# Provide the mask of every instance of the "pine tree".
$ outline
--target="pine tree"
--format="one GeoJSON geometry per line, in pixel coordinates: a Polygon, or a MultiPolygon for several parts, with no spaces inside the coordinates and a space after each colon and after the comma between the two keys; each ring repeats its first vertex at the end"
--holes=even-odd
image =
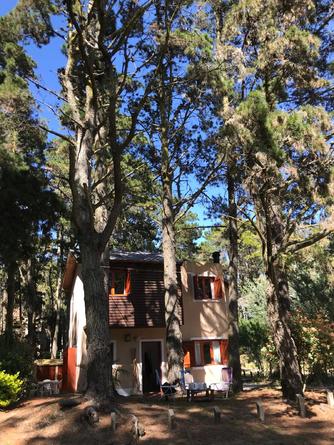
{"type": "Polygon", "coordinates": [[[297,393],[302,393],[302,380],[299,368],[297,352],[289,326],[290,299],[286,270],[286,256],[330,234],[331,227],[313,231],[308,224],[315,224],[328,213],[330,201],[328,193],[333,161],[329,140],[332,133],[332,125],[330,117],[322,107],[304,103],[300,95],[302,91],[319,98],[328,85],[328,81],[319,76],[321,42],[309,29],[310,21],[314,19],[314,3],[294,1],[286,4],[274,0],[265,5],[255,1],[230,2],[228,9],[223,9],[220,54],[222,77],[227,81],[232,81],[232,93],[226,94],[225,107],[225,133],[228,140],[233,141],[240,154],[238,159],[239,165],[243,172],[243,185],[252,203],[256,221],[250,218],[261,240],[266,273],[270,284],[267,290],[268,315],[276,348],[280,361],[282,388],[284,397],[293,399],[297,393]]]}

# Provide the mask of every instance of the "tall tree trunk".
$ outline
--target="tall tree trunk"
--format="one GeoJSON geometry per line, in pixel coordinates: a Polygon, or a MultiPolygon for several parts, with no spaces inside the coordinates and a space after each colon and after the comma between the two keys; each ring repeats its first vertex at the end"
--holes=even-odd
{"type": "Polygon", "coordinates": [[[280,374],[283,397],[291,400],[295,400],[297,394],[302,394],[303,390],[303,384],[298,359],[297,349],[290,330],[289,323],[289,319],[290,301],[288,283],[284,272],[281,267],[273,262],[267,266],[267,276],[270,283],[267,290],[267,309],[268,319],[272,330],[274,343],[279,359],[280,374]]]}
{"type": "Polygon", "coordinates": [[[32,346],[34,351],[36,346],[36,337],[35,316],[38,309],[38,301],[36,285],[35,279],[36,273],[34,269],[34,263],[32,259],[28,259],[25,264],[24,282],[26,290],[26,298],[28,321],[28,334],[27,336],[29,341],[32,346]]]}
{"type": "Polygon", "coordinates": [[[58,339],[59,335],[60,317],[61,303],[62,287],[62,273],[61,266],[59,270],[58,269],[57,285],[55,297],[55,305],[56,317],[55,322],[52,339],[51,352],[51,358],[55,358],[57,357],[58,349],[58,339]]]}
{"type": "Polygon", "coordinates": [[[175,236],[173,220],[173,211],[171,203],[171,197],[168,191],[168,186],[165,186],[163,202],[163,246],[164,268],[165,304],[166,339],[167,355],[167,380],[171,383],[180,377],[180,372],[182,368],[183,362],[182,335],[181,330],[182,318],[182,314],[178,289],[175,244],[175,236]]]}
{"type": "Polygon", "coordinates": [[[105,290],[105,279],[103,269],[103,255],[101,254],[94,241],[88,243],[86,241],[80,243],[81,260],[85,302],[86,320],[87,350],[87,392],[94,397],[101,399],[111,398],[112,394],[112,362],[110,346],[110,336],[108,314],[108,297],[105,290]]]}
{"type": "MultiPolygon", "coordinates": [[[[162,175],[163,197],[162,205],[163,209],[162,225],[163,245],[164,271],[165,305],[166,338],[167,360],[167,380],[171,383],[180,377],[180,372],[183,366],[183,356],[181,327],[182,321],[182,314],[180,298],[178,290],[177,271],[174,218],[172,187],[172,178],[173,174],[170,168],[167,131],[167,121],[164,120],[165,124],[162,127],[162,175]]],[[[166,115],[163,109],[165,104],[161,103],[162,116],[166,115]]]]}
{"type": "Polygon", "coordinates": [[[238,238],[237,215],[237,208],[235,200],[235,185],[231,166],[228,166],[227,173],[228,199],[229,231],[229,265],[228,269],[230,278],[229,289],[229,303],[228,307],[229,315],[228,350],[229,348],[229,364],[233,370],[233,389],[236,393],[242,390],[241,366],[240,362],[239,341],[238,306],[238,238]]]}
{"type": "Polygon", "coordinates": [[[260,193],[259,196],[262,208],[261,212],[263,219],[261,224],[266,250],[265,260],[266,274],[269,281],[269,285],[267,291],[267,310],[268,318],[271,328],[276,351],[279,359],[280,374],[283,397],[291,400],[295,400],[297,394],[302,394],[303,390],[303,384],[298,359],[297,349],[289,327],[290,301],[288,282],[282,261],[278,255],[279,249],[284,238],[284,229],[280,207],[268,193],[264,194],[260,193]]]}
{"type": "Polygon", "coordinates": [[[12,262],[7,265],[6,270],[7,274],[6,289],[7,296],[6,315],[6,319],[5,334],[6,338],[9,343],[13,341],[14,334],[13,331],[13,324],[14,310],[15,300],[16,282],[15,278],[17,267],[16,262],[12,262]]]}
{"type": "MultiPolygon", "coordinates": [[[[59,224],[57,232],[57,240],[58,244],[57,253],[57,280],[56,287],[55,298],[52,297],[52,306],[54,307],[56,315],[54,326],[52,333],[51,350],[51,358],[56,358],[58,351],[58,346],[60,323],[61,302],[62,292],[63,264],[63,228],[61,224],[59,224]]],[[[51,274],[51,269],[50,272],[50,287],[51,295],[54,296],[53,292],[51,274]]]]}

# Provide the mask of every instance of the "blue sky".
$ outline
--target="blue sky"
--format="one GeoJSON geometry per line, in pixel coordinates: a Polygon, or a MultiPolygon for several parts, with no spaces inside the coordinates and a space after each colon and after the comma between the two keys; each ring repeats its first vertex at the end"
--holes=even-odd
{"type": "MultiPolygon", "coordinates": [[[[57,70],[65,64],[66,60],[64,56],[61,52],[62,40],[59,38],[53,38],[49,45],[39,48],[33,44],[27,45],[27,51],[31,56],[37,65],[36,73],[40,83],[55,91],[59,91],[59,84],[57,74],[57,70]]],[[[51,129],[59,130],[60,126],[56,117],[44,104],[54,105],[56,102],[55,98],[40,89],[36,89],[32,84],[31,88],[34,95],[40,108],[40,117],[48,124],[51,129]]],[[[205,208],[199,204],[194,207],[193,211],[199,216],[199,225],[211,225],[217,222],[209,218],[205,215],[205,208]]],[[[0,0],[0,16],[7,14],[17,4],[17,0],[0,0]]],[[[54,25],[57,29],[57,24],[55,21],[54,25]]]]}

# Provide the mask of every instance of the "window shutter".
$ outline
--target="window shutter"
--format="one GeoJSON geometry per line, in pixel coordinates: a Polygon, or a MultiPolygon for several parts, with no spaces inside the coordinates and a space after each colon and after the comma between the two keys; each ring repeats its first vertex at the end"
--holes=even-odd
{"type": "Polygon", "coordinates": [[[186,369],[191,367],[192,365],[193,367],[194,357],[194,343],[191,341],[184,341],[182,345],[184,353],[184,368],[186,369]]]}
{"type": "Polygon", "coordinates": [[[222,299],[223,297],[223,286],[222,281],[219,277],[215,277],[214,282],[214,299],[222,299]]]}
{"type": "Polygon", "coordinates": [[[224,365],[228,365],[229,360],[228,353],[228,340],[221,340],[221,363],[224,365]]]}
{"type": "Polygon", "coordinates": [[[199,299],[199,284],[198,275],[194,275],[193,278],[194,297],[195,299],[199,299]]]}
{"type": "Polygon", "coordinates": [[[125,284],[125,293],[126,295],[130,294],[131,290],[131,275],[130,270],[127,270],[125,284]]]}

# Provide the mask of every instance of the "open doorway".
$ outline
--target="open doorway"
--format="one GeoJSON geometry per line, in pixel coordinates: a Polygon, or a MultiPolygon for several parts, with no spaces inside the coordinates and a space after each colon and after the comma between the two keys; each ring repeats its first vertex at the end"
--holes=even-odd
{"type": "Polygon", "coordinates": [[[162,348],[162,342],[159,340],[153,340],[151,341],[142,341],[141,345],[142,373],[142,383],[143,393],[151,392],[155,392],[159,391],[159,384],[157,381],[156,374],[155,370],[157,370],[161,379],[161,370],[162,348]]]}

